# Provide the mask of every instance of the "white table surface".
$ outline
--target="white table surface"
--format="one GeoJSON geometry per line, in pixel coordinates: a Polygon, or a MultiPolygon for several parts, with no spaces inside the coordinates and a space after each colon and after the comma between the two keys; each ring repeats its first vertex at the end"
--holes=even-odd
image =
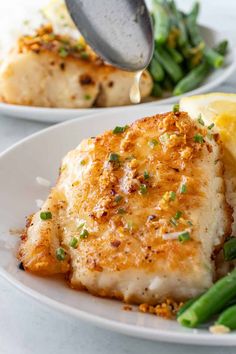
{"type": "MultiPolygon", "coordinates": [[[[67,317],[35,302],[35,301],[20,292],[0,277],[0,354],[73,354],[77,353],[90,354],[114,354],[127,353],[168,354],[173,353],[190,354],[206,353],[213,354],[235,354],[235,348],[205,347],[199,347],[171,344],[157,343],[128,337],[97,328],[84,322],[67,317]]],[[[217,28],[223,32],[228,33],[236,39],[236,0],[203,0],[202,7],[201,22],[217,28]]],[[[0,115],[0,152],[19,140],[47,126],[46,124],[8,118],[0,115]]],[[[3,28],[9,28],[9,23],[14,23],[23,17],[28,18],[30,8],[46,2],[45,0],[0,0],[0,22],[1,36],[4,36],[3,28]]],[[[236,73],[224,84],[217,88],[218,91],[236,92],[236,73]]],[[[189,8],[191,1],[180,0],[179,4],[184,8],[189,8]]]]}

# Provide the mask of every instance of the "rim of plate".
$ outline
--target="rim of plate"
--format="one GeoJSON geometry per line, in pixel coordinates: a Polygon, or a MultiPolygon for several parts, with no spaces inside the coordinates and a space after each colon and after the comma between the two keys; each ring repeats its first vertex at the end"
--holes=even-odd
{"type": "MultiPolygon", "coordinates": [[[[186,331],[181,333],[169,330],[148,328],[143,326],[123,323],[118,321],[105,318],[100,315],[95,315],[68,305],[43,294],[25,285],[8,272],[0,265],[0,276],[5,279],[11,284],[19,290],[48,307],[66,314],[80,319],[102,328],[123,334],[150,340],[175,343],[216,346],[214,345],[236,346],[236,333],[222,334],[212,334],[207,331],[202,333],[202,330],[194,329],[185,329],[186,331]]],[[[50,131],[59,129],[66,125],[76,124],[88,120],[92,120],[101,114],[97,112],[85,117],[80,117],[76,119],[72,119],[44,129],[29,136],[21,140],[2,152],[0,155],[0,165],[1,163],[1,159],[7,155],[10,152],[16,149],[25,142],[32,140],[36,137],[46,134],[50,131]]],[[[161,109],[166,110],[170,109],[170,105],[161,105],[161,109]]],[[[123,111],[128,111],[124,107],[123,111]]]]}
{"type": "MultiPolygon", "coordinates": [[[[135,105],[104,107],[80,108],[64,108],[44,107],[20,105],[0,102],[0,111],[2,110],[3,114],[11,115],[12,111],[18,112],[14,116],[31,120],[49,122],[55,122],[68,121],[73,118],[76,119],[76,115],[81,114],[82,116],[109,111],[127,109],[131,109],[135,107],[135,105]],[[55,117],[53,118],[45,120],[37,115],[42,115],[48,113],[55,117]],[[36,114],[35,118],[30,115],[36,114]]],[[[228,54],[232,60],[230,64],[226,67],[220,68],[221,72],[212,82],[204,83],[195,89],[178,96],[172,96],[155,100],[148,102],[144,102],[137,105],[140,107],[146,107],[171,104],[176,102],[183,97],[190,95],[202,94],[216,87],[229,78],[236,69],[236,48],[233,40],[227,33],[228,40],[230,44],[230,50],[228,54]]],[[[200,24],[201,29],[212,33],[221,38],[223,37],[220,31],[214,28],[200,24]]]]}

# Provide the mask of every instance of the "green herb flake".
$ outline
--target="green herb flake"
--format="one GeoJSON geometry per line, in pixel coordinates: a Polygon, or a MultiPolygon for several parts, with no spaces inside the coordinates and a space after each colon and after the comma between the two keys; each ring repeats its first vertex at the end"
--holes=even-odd
{"type": "Polygon", "coordinates": [[[56,249],[56,256],[57,260],[61,261],[65,260],[66,254],[65,250],[61,247],[60,247],[56,249]]]}
{"type": "Polygon", "coordinates": [[[85,49],[85,45],[81,43],[78,43],[75,45],[75,49],[79,51],[83,51],[85,49]]]}
{"type": "Polygon", "coordinates": [[[172,108],[173,113],[178,113],[180,109],[180,108],[179,104],[175,104],[173,107],[173,110],[172,108]]]}
{"type": "Polygon", "coordinates": [[[112,133],[113,131],[113,134],[121,134],[130,126],[126,125],[122,127],[121,126],[117,126],[113,129],[112,133]]]}
{"type": "Polygon", "coordinates": [[[159,138],[159,139],[162,144],[166,144],[168,141],[170,137],[170,134],[166,133],[162,134],[159,138]]]}
{"type": "Polygon", "coordinates": [[[214,126],[216,124],[213,123],[211,124],[207,127],[210,131],[214,126]]]}
{"type": "Polygon", "coordinates": [[[114,199],[116,203],[122,202],[120,201],[124,198],[120,195],[116,195],[114,199]]]}
{"type": "Polygon", "coordinates": [[[63,47],[60,47],[58,51],[60,56],[64,58],[68,56],[69,53],[67,49],[63,47]]]}
{"type": "Polygon", "coordinates": [[[199,125],[200,123],[203,127],[205,124],[202,118],[201,114],[200,114],[198,119],[199,125]]]}
{"type": "Polygon", "coordinates": [[[187,186],[184,182],[184,184],[182,184],[180,188],[180,192],[181,194],[185,194],[187,191],[187,186]]]}
{"type": "Polygon", "coordinates": [[[78,238],[77,237],[73,237],[70,241],[69,245],[73,248],[77,248],[78,244],[78,238]]]}
{"type": "Polygon", "coordinates": [[[187,241],[190,240],[190,233],[187,231],[182,233],[178,236],[178,240],[182,243],[187,241]]]}
{"type": "Polygon", "coordinates": [[[80,53],[81,58],[86,60],[87,59],[89,58],[89,54],[86,52],[84,51],[80,53]]]}
{"type": "Polygon", "coordinates": [[[176,193],[172,191],[170,193],[170,200],[173,201],[176,199],[176,193]]]}
{"type": "Polygon", "coordinates": [[[202,144],[204,141],[203,136],[200,134],[195,134],[194,137],[194,142],[196,142],[202,144]]]}
{"type": "Polygon", "coordinates": [[[121,215],[125,214],[126,212],[124,208],[118,208],[117,213],[121,215]]]}
{"type": "Polygon", "coordinates": [[[81,160],[80,162],[81,163],[79,164],[84,166],[86,163],[86,161],[85,160],[81,160]]]}
{"type": "Polygon", "coordinates": [[[114,153],[110,153],[109,158],[109,162],[119,162],[120,156],[118,154],[114,153]]]}
{"type": "Polygon", "coordinates": [[[187,221],[187,224],[191,226],[193,226],[193,223],[191,221],[187,221]]]}
{"type": "Polygon", "coordinates": [[[158,140],[154,139],[151,139],[148,144],[152,149],[158,145],[159,144],[158,140]]]}
{"type": "Polygon", "coordinates": [[[77,225],[77,230],[83,229],[81,228],[84,227],[85,223],[86,222],[81,222],[79,225],[78,227],[77,225]]]}
{"type": "Polygon", "coordinates": [[[144,174],[143,175],[145,180],[150,178],[150,176],[148,172],[149,171],[144,171],[144,174]]]}
{"type": "Polygon", "coordinates": [[[145,184],[141,184],[139,188],[140,195],[141,193],[143,195],[147,193],[147,185],[145,184]]]}
{"type": "Polygon", "coordinates": [[[88,237],[89,233],[86,229],[82,229],[84,230],[80,233],[80,239],[84,239],[88,237]]]}
{"type": "Polygon", "coordinates": [[[208,132],[207,136],[209,140],[212,140],[213,139],[213,135],[209,133],[208,132]]]}
{"type": "Polygon", "coordinates": [[[90,100],[92,98],[91,95],[87,94],[85,94],[84,97],[85,100],[90,100]]]}
{"type": "Polygon", "coordinates": [[[40,216],[41,220],[47,220],[52,219],[52,213],[49,211],[44,211],[40,213],[40,216]]]}
{"type": "Polygon", "coordinates": [[[177,211],[174,217],[175,220],[177,220],[181,218],[182,214],[182,212],[181,211],[177,211]]]}

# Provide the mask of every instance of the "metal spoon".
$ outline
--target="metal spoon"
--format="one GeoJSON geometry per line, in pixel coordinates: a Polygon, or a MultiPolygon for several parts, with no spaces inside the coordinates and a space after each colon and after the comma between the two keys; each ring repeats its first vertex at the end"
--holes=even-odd
{"type": "Polygon", "coordinates": [[[104,60],[112,65],[128,71],[136,71],[144,69],[150,62],[153,52],[153,33],[151,20],[146,6],[144,0],[66,0],[66,4],[70,14],[75,24],[87,42],[98,55],[104,60]]]}

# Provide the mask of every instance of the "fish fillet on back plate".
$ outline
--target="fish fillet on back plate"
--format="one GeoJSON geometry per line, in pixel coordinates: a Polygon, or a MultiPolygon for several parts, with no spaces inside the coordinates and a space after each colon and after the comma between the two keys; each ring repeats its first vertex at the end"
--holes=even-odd
{"type": "Polygon", "coordinates": [[[39,212],[30,218],[21,245],[19,255],[26,270],[40,274],[68,273],[72,288],[83,289],[100,296],[115,297],[130,302],[155,304],[169,297],[176,300],[183,300],[200,293],[212,285],[214,278],[214,253],[220,246],[225,236],[229,235],[231,226],[231,212],[225,200],[222,170],[220,142],[217,135],[208,136],[207,129],[194,123],[185,112],[171,112],[139,120],[129,126],[106,132],[98,137],[85,140],[74,150],[68,153],[62,162],[59,179],[40,211],[51,211],[52,219],[42,220],[39,212]],[[66,252],[58,255],[60,247],[66,252]]]}

